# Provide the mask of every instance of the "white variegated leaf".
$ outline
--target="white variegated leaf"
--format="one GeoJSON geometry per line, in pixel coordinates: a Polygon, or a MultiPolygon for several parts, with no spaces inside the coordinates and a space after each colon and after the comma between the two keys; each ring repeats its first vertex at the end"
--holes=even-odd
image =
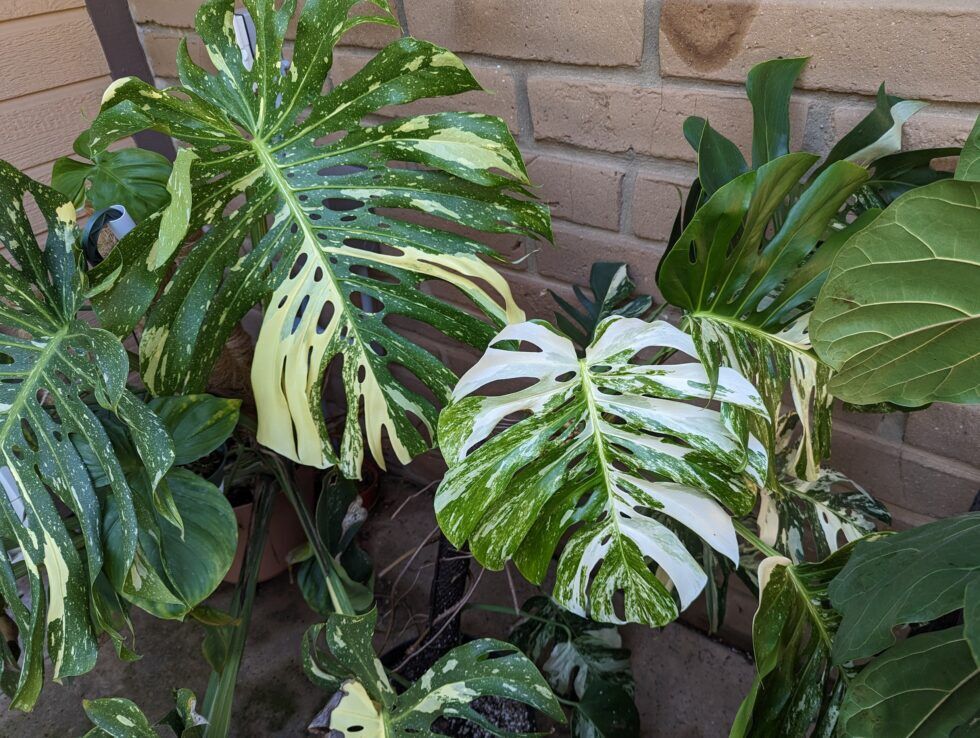
{"type": "MultiPolygon", "coordinates": [[[[358,478],[366,450],[383,466],[385,437],[402,463],[427,450],[435,436],[438,404],[447,401],[456,377],[437,357],[397,331],[397,322],[429,326],[450,338],[482,350],[500,325],[524,318],[505,281],[483,260],[500,256],[448,224],[490,232],[549,237],[548,208],[527,198],[527,176],[521,156],[503,120],[480,114],[439,113],[366,126],[364,117],[419,99],[481,89],[463,63],[453,53],[416,39],[402,38],[383,49],[362,70],[323,93],[335,45],[349,29],[367,21],[398,25],[390,15],[350,14],[358,0],[308,0],[300,12],[287,72],[282,63],[287,26],[296,13],[296,1],[245,0],[257,29],[255,65],[245,65],[231,29],[235,0],[207,0],[198,13],[196,26],[218,74],[211,75],[192,61],[184,44],[177,55],[181,86],[159,91],[134,78],[117,81],[104,95],[102,112],[92,127],[92,147],[98,150],[136,131],[152,127],[186,143],[197,157],[190,167],[191,214],[186,226],[196,241],[171,277],[173,248],[156,247],[158,222],[141,223],[99,266],[95,306],[104,320],[122,335],[146,315],[140,362],[146,384],[156,395],[202,392],[226,338],[249,310],[259,303],[266,307],[250,375],[258,412],[258,441],[283,455],[316,468],[339,464],[346,477],[358,478]],[[341,375],[345,399],[336,403],[347,417],[341,439],[331,439],[324,418],[323,383],[331,364],[341,375]],[[422,287],[434,282],[449,282],[476,310],[468,311],[422,287]]],[[[388,12],[386,0],[371,0],[376,7],[388,12]]]]}
{"type": "Polygon", "coordinates": [[[644,349],[669,348],[694,356],[696,350],[690,337],[666,323],[613,317],[601,323],[582,361],[570,340],[542,322],[507,326],[455,389],[453,402],[440,417],[440,438],[449,469],[436,495],[437,518],[445,534],[458,547],[467,542],[475,557],[487,568],[499,569],[511,558],[530,581],[541,582],[561,539],[571,533],[560,555],[553,596],[564,608],[602,622],[662,625],[678,616],[678,604],[650,564],[654,564],[675,591],[683,609],[703,590],[707,575],[664,521],[670,519],[694,532],[721,554],[737,562],[738,548],[729,510],[741,515],[751,509],[768,464],[761,443],[740,433],[745,413],[763,415],[766,411],[755,388],[734,370],[721,366],[714,386],[700,363],[653,365],[630,362],[644,349]],[[479,390],[501,380],[525,380],[530,386],[496,395],[482,395],[479,390]],[[622,591],[625,602],[625,620],[614,610],[614,598],[622,591]],[[498,432],[501,420],[528,415],[498,432]],[[723,403],[720,411],[705,406],[711,397],[723,403]],[[534,347],[527,350],[510,350],[518,343],[534,347]]]}
{"type": "Polygon", "coordinates": [[[562,717],[560,704],[532,662],[511,644],[491,639],[476,640],[451,650],[404,692],[396,694],[372,649],[371,640],[376,620],[376,610],[361,616],[332,615],[325,623],[313,627],[307,634],[303,647],[304,668],[314,683],[336,691],[310,727],[338,738],[412,738],[419,735],[432,735],[432,726],[440,718],[452,717],[468,721],[494,735],[515,737],[522,734],[504,733],[473,706],[473,701],[486,695],[522,702],[559,721],[562,717]],[[327,650],[317,645],[322,636],[327,650]]]}
{"type": "Polygon", "coordinates": [[[0,591],[22,638],[20,672],[11,702],[17,709],[31,709],[43,684],[45,644],[55,680],[89,671],[96,661],[96,626],[106,625],[103,617],[109,605],[95,584],[103,580],[103,506],[111,503],[118,512],[118,559],[128,568],[136,557],[138,528],[134,495],[115,449],[95,412],[100,408],[113,414],[133,438],[133,463],[143,476],[154,503],[167,510],[173,502],[159,484],[174,460],[174,448],[160,420],[126,388],[129,361],[118,338],[78,318],[86,289],[73,204],[62,195],[24,175],[5,162],[0,162],[0,243],[7,255],[0,263],[0,455],[13,483],[0,492],[0,536],[11,549],[0,554],[0,591]],[[33,199],[46,222],[47,237],[43,247],[37,243],[24,205],[33,199]],[[23,602],[15,568],[22,557],[29,595],[23,602]],[[75,445],[80,441],[94,452],[84,462],[75,445]],[[69,528],[61,510],[67,508],[75,518],[69,528]],[[78,547],[71,531],[77,529],[78,547]]]}

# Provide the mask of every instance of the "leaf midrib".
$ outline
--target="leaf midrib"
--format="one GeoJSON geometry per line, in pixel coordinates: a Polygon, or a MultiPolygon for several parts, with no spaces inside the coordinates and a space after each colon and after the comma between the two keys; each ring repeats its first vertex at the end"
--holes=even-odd
{"type": "Polygon", "coordinates": [[[6,411],[3,424],[0,428],[0,448],[6,457],[6,445],[10,430],[19,420],[29,401],[34,395],[41,378],[44,374],[48,364],[57,355],[62,341],[68,334],[70,326],[66,325],[49,339],[48,343],[40,353],[32,369],[21,382],[14,401],[6,411]]]}

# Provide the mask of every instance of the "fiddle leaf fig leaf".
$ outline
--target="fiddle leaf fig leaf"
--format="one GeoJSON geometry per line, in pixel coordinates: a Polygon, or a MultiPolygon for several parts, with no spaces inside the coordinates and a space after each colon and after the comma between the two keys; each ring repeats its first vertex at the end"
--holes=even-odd
{"type": "Polygon", "coordinates": [[[683,609],[703,590],[707,576],[661,516],[693,530],[721,554],[737,562],[738,547],[729,511],[742,515],[752,508],[768,462],[759,442],[740,433],[742,413],[766,413],[756,389],[734,370],[719,367],[714,388],[702,364],[648,365],[630,363],[643,350],[661,346],[694,355],[694,344],[688,336],[665,322],[612,317],[602,323],[581,361],[571,341],[542,322],[531,322],[505,327],[481,359],[461,380],[440,419],[441,447],[449,467],[435,498],[438,523],[456,548],[467,542],[480,564],[496,571],[512,558],[526,578],[540,584],[565,533],[574,531],[560,554],[553,596],[563,607],[594,620],[611,623],[636,622],[660,627],[678,616],[678,606],[671,591],[651,567],[651,560],[671,582],[683,609]],[[502,380],[532,381],[531,386],[498,396],[480,395],[481,388],[502,380]],[[625,594],[625,621],[613,609],[616,592],[625,594]],[[504,350],[509,341],[531,344],[531,350],[504,350]],[[704,401],[712,397],[724,404],[721,411],[706,408],[704,401]],[[502,430],[497,430],[503,419],[530,414],[502,430]]]}
{"type": "Polygon", "coordinates": [[[547,207],[527,199],[527,173],[515,143],[502,120],[477,113],[438,113],[366,126],[361,120],[389,106],[481,89],[463,63],[450,51],[407,37],[382,49],[360,72],[322,93],[338,39],[359,22],[395,22],[387,16],[348,16],[357,0],[309,1],[301,9],[288,71],[282,63],[286,29],[297,4],[262,0],[245,1],[258,32],[254,65],[244,63],[231,29],[234,0],[208,0],[198,12],[196,27],[218,72],[213,76],[192,62],[183,42],[177,55],[181,86],[159,91],[134,78],[117,81],[104,95],[102,112],[91,128],[93,150],[141,129],[154,128],[187,143],[197,158],[190,164],[190,234],[206,229],[173,273],[161,250],[153,251],[159,224],[151,222],[131,232],[96,270],[95,306],[105,321],[121,334],[147,315],[140,353],[143,379],[155,395],[202,392],[225,339],[250,308],[263,302],[265,312],[252,366],[260,442],[285,456],[316,468],[339,464],[345,476],[358,479],[366,446],[382,466],[384,435],[402,463],[427,450],[436,432],[436,404],[397,373],[403,370],[426,386],[438,403],[448,400],[456,376],[433,355],[393,329],[394,319],[423,324],[481,350],[501,325],[524,318],[505,281],[482,259],[499,257],[493,250],[446,228],[461,225],[487,232],[551,237],[547,207]],[[336,359],[341,366],[348,418],[336,452],[323,417],[321,390],[327,368],[336,359]],[[450,284],[472,303],[476,315],[421,288],[438,280],[450,284]]]}
{"type": "Polygon", "coordinates": [[[62,157],[55,162],[52,173],[52,187],[71,199],[77,207],[82,207],[87,201],[95,211],[114,205],[123,205],[137,224],[166,205],[171,198],[166,187],[171,173],[171,163],[159,153],[137,148],[126,148],[116,151],[101,150],[93,152],[89,144],[91,134],[86,131],[75,142],[75,154],[86,161],[79,161],[70,157],[62,157]]]}
{"type": "Polygon", "coordinates": [[[966,403],[980,402],[980,359],[975,350],[980,341],[980,257],[980,182],[944,180],[914,190],[897,199],[868,227],[850,239],[839,252],[814,308],[810,332],[818,355],[837,371],[830,390],[846,401],[865,405],[885,401],[912,408],[935,401],[966,403]]]}
{"type": "Polygon", "coordinates": [[[902,625],[925,622],[966,607],[969,585],[980,578],[980,512],[932,523],[858,545],[848,564],[828,589],[834,607],[843,617],[834,649],[834,659],[837,664],[872,656],[895,643],[894,629],[902,625]]]}
{"type": "Polygon", "coordinates": [[[935,632],[916,635],[891,648],[864,668],[850,684],[840,709],[839,733],[846,738],[915,738],[922,736],[969,736],[975,734],[980,712],[977,696],[980,692],[980,664],[975,660],[964,635],[964,628],[959,626],[935,632]]]}
{"type": "Polygon", "coordinates": [[[510,644],[492,639],[480,639],[455,648],[443,657],[416,682],[399,695],[393,690],[382,666],[373,653],[371,640],[376,620],[376,610],[362,616],[331,615],[327,622],[310,628],[304,642],[304,667],[315,684],[337,690],[311,726],[342,738],[354,738],[367,735],[383,738],[403,738],[431,734],[433,722],[444,716],[463,719],[497,736],[529,735],[504,732],[472,706],[473,701],[486,695],[520,701],[559,721],[563,717],[560,705],[533,663],[510,644]],[[317,646],[322,634],[327,650],[317,646]]]}
{"type": "Polygon", "coordinates": [[[0,283],[5,297],[0,306],[0,375],[0,450],[22,507],[16,509],[11,494],[0,494],[0,532],[13,550],[0,555],[0,591],[21,634],[22,665],[11,706],[30,710],[42,687],[45,640],[55,679],[86,673],[96,662],[96,645],[89,596],[103,566],[101,501],[72,439],[82,439],[93,450],[90,461],[105,480],[108,498],[119,510],[119,556],[128,566],[136,557],[137,521],[130,488],[115,450],[94,411],[101,406],[132,432],[134,459],[145,475],[150,489],[155,490],[174,460],[174,450],[162,423],[126,387],[128,364],[125,350],[117,338],[77,317],[86,287],[75,222],[75,207],[60,194],[34,181],[5,162],[0,162],[0,193],[5,204],[0,213],[0,242],[10,259],[0,259],[0,283]],[[33,199],[45,220],[48,234],[43,248],[36,242],[24,205],[33,199]],[[26,568],[30,605],[22,603],[12,565],[18,547],[26,568]],[[84,555],[78,551],[58,505],[68,508],[75,518],[84,555]]]}
{"type": "Polygon", "coordinates": [[[773,453],[776,446],[775,430],[785,389],[789,385],[796,411],[802,421],[802,434],[793,459],[798,477],[814,479],[821,459],[829,454],[831,398],[828,386],[830,371],[812,352],[807,330],[810,308],[835,256],[850,234],[864,228],[873,217],[869,213],[827,238],[826,234],[844,203],[868,178],[866,169],[847,162],[836,162],[797,196],[785,216],[779,214],[787,199],[799,189],[801,179],[818,159],[811,154],[796,153],[782,156],[727,183],[700,208],[658,266],[657,282],[668,302],[687,311],[685,320],[712,382],[721,364],[737,369],[758,387],[768,414],[768,424],[753,423],[752,429],[773,453]]]}

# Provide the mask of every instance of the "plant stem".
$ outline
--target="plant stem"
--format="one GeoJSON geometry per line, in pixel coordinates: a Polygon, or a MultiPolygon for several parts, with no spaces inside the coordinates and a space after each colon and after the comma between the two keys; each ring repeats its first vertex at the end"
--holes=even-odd
{"type": "Polygon", "coordinates": [[[738,534],[751,544],[759,551],[767,556],[784,556],[779,551],[764,542],[740,520],[733,519],[734,526],[738,534]]]}
{"type": "Polygon", "coordinates": [[[230,614],[239,621],[234,627],[223,667],[220,672],[212,672],[204,702],[204,714],[208,720],[204,738],[226,738],[229,733],[234,692],[243,655],[252,612],[262,557],[265,546],[274,497],[274,491],[268,483],[260,483],[257,489],[243,568],[234,596],[230,614]]]}
{"type": "Polygon", "coordinates": [[[332,556],[321,538],[308,508],[303,501],[280,457],[270,453],[269,457],[278,482],[295,510],[322,572],[333,607],[339,614],[352,615],[357,614],[350,601],[345,587],[336,570],[332,556]]]}
{"type": "Polygon", "coordinates": [[[505,614],[517,617],[525,618],[536,621],[553,625],[563,630],[567,635],[570,642],[574,637],[570,628],[562,622],[556,620],[535,615],[522,610],[516,611],[511,607],[492,605],[477,603],[466,604],[465,609],[474,609],[489,612],[505,614]]]}

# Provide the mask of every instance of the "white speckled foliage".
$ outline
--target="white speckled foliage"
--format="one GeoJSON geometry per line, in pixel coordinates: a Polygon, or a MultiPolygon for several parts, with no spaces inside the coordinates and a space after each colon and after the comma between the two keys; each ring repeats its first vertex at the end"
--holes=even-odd
{"type": "Polygon", "coordinates": [[[314,626],[308,631],[303,646],[303,665],[308,677],[317,685],[332,692],[332,696],[312,726],[339,738],[410,738],[421,735],[433,735],[432,726],[441,716],[462,719],[481,727],[492,735],[517,737],[526,734],[504,733],[470,704],[481,696],[494,696],[522,702],[556,720],[564,719],[560,705],[535,665],[514,646],[494,639],[478,639],[455,648],[440,659],[413,684],[399,694],[392,688],[382,665],[373,653],[372,642],[377,613],[373,610],[362,616],[332,615],[325,623],[314,626]]]}
{"type": "Polygon", "coordinates": [[[147,316],[140,354],[144,380],[157,395],[202,391],[227,336],[250,308],[262,302],[265,313],[252,368],[261,443],[303,464],[321,467],[339,463],[346,477],[358,477],[366,446],[382,465],[384,435],[403,463],[427,449],[436,427],[437,405],[392,372],[397,365],[416,377],[439,402],[448,400],[456,376],[433,355],[391,329],[392,317],[411,319],[481,350],[501,325],[524,318],[504,280],[481,259],[497,255],[478,242],[438,226],[418,224],[420,214],[433,223],[461,224],[481,231],[550,236],[547,208],[524,198],[527,175],[515,143],[502,120],[480,114],[440,113],[367,126],[362,119],[384,109],[420,99],[480,89],[478,84],[456,55],[426,42],[404,37],[383,49],[359,73],[323,92],[337,40],[364,21],[396,25],[384,0],[372,0],[385,14],[348,16],[357,0],[308,0],[301,11],[289,65],[282,63],[286,28],[295,12],[296,1],[245,0],[256,27],[255,65],[245,66],[232,31],[234,0],[208,0],[198,12],[196,26],[218,74],[210,74],[192,62],[183,42],[177,55],[181,86],[159,91],[134,78],[119,80],[105,93],[102,112],[92,127],[93,150],[142,129],[160,130],[187,144],[196,156],[190,168],[191,207],[189,233],[205,229],[168,282],[172,261],[153,248],[159,224],[154,217],[135,230],[98,269],[96,306],[109,326],[122,333],[147,316]],[[322,382],[333,360],[341,359],[347,421],[338,453],[331,442],[323,415],[322,382]],[[419,288],[428,281],[447,281],[473,303],[477,316],[419,288]],[[162,298],[153,299],[165,281],[162,298]]]}
{"type": "Polygon", "coordinates": [[[43,685],[46,650],[55,680],[81,674],[95,666],[98,636],[104,629],[115,635],[108,621],[115,598],[103,574],[103,506],[110,503],[117,513],[114,529],[117,561],[124,571],[133,565],[138,550],[137,523],[140,503],[98,415],[104,411],[114,415],[133,443],[133,464],[145,478],[147,510],[172,516],[173,500],[161,482],[174,460],[174,449],[162,422],[138,399],[126,390],[129,363],[121,342],[110,333],[90,325],[78,316],[88,285],[82,266],[74,206],[66,197],[24,175],[5,162],[0,162],[0,242],[9,257],[0,259],[0,443],[1,467],[8,467],[23,507],[20,511],[8,494],[0,490],[0,534],[6,547],[0,558],[0,594],[19,631],[21,652],[19,670],[4,673],[5,686],[12,690],[11,707],[30,710],[43,685]],[[37,243],[24,205],[31,200],[38,206],[48,228],[44,247],[37,243]],[[16,579],[25,576],[30,598],[22,599],[16,579]],[[94,451],[84,461],[76,446],[80,443],[94,451]],[[59,504],[73,512],[70,523],[60,514],[59,504]]]}
{"type": "Polygon", "coordinates": [[[553,597],[571,611],[604,622],[636,622],[658,627],[674,619],[702,591],[707,577],[670,526],[688,527],[717,551],[737,563],[739,552],[731,516],[751,510],[768,464],[761,444],[747,433],[747,416],[767,413],[755,388],[733,369],[719,367],[715,390],[701,363],[644,364],[631,361],[645,349],[664,348],[695,356],[692,338],[666,323],[614,317],[603,321],[581,361],[569,339],[544,323],[529,322],[504,328],[481,359],[461,380],[440,420],[440,439],[449,468],[436,496],[437,520],[455,546],[466,544],[486,568],[499,569],[511,558],[530,581],[542,582],[557,548],[561,548],[553,597]],[[528,387],[496,396],[480,395],[480,389],[500,380],[534,380],[528,387]],[[623,592],[623,615],[618,614],[613,598],[623,592]],[[505,428],[500,421],[522,415],[528,416],[505,428]],[[707,407],[710,398],[721,402],[720,411],[707,407]]]}

